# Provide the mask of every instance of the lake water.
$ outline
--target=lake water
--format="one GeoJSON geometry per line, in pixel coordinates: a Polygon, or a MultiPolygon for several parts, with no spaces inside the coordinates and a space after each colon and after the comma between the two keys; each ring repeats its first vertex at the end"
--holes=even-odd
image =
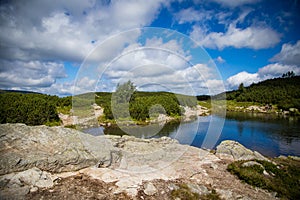
{"type": "Polygon", "coordinates": [[[84,130],[84,132],[94,135],[110,134],[123,135],[124,131],[130,135],[143,138],[154,138],[166,136],[176,139],[182,144],[187,144],[198,147],[213,149],[224,140],[234,140],[239,142],[249,149],[258,151],[264,155],[273,157],[281,155],[293,155],[300,156],[300,118],[296,117],[284,117],[275,115],[251,113],[240,113],[228,112],[225,118],[217,115],[211,116],[199,117],[194,121],[186,123],[176,123],[166,124],[160,127],[154,126],[143,127],[137,128],[129,127],[125,130],[121,130],[117,127],[105,128],[101,127],[84,130]],[[157,130],[159,127],[160,131],[157,130]]]}

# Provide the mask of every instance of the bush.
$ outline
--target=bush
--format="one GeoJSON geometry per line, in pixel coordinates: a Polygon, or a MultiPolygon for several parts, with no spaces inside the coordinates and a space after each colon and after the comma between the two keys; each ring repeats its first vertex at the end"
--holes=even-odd
{"type": "Polygon", "coordinates": [[[56,106],[58,103],[58,97],[54,96],[38,94],[33,94],[11,93],[4,93],[0,95],[0,123],[24,123],[28,125],[36,125],[49,124],[53,125],[59,123],[59,118],[56,110],[56,106]]]}
{"type": "Polygon", "coordinates": [[[300,195],[300,162],[289,159],[278,159],[275,161],[279,164],[277,165],[267,161],[263,161],[255,160],[259,163],[265,168],[263,169],[261,166],[255,165],[247,167],[243,167],[242,164],[248,161],[237,161],[232,163],[228,166],[227,170],[236,175],[242,180],[251,185],[272,191],[275,191],[279,197],[291,199],[299,199],[300,195]],[[263,170],[265,170],[270,175],[264,175],[263,170]]]}

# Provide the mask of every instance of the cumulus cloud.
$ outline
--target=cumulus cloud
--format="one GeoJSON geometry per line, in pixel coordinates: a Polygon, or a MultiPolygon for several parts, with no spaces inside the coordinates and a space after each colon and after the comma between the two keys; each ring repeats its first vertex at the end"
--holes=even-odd
{"type": "Polygon", "coordinates": [[[1,9],[6,11],[0,15],[2,23],[1,28],[0,38],[3,43],[1,50],[3,53],[9,46],[10,54],[0,54],[4,56],[10,56],[10,58],[31,60],[32,57],[42,59],[57,59],[75,62],[80,62],[95,45],[95,42],[102,41],[111,35],[127,29],[144,26],[150,23],[155,17],[161,5],[161,1],[158,0],[152,1],[146,4],[141,1],[130,0],[129,2],[117,1],[107,5],[97,5],[97,1],[89,1],[86,3],[61,3],[59,0],[52,3],[47,2],[43,4],[36,1],[27,1],[25,7],[21,1],[10,4],[3,4],[1,9]],[[41,10],[46,12],[38,12],[35,10],[41,10]]]}
{"type": "Polygon", "coordinates": [[[259,2],[261,0],[213,0],[213,1],[218,3],[226,7],[231,7],[231,8],[245,5],[254,4],[259,2]]]}
{"type": "MultiPolygon", "coordinates": [[[[150,24],[156,17],[162,5],[169,3],[162,0],[154,0],[147,3],[135,0],[123,1],[82,1],[78,0],[65,2],[56,0],[48,1],[29,0],[25,2],[13,1],[7,1],[0,4],[0,16],[1,26],[0,39],[1,43],[0,48],[0,69],[1,83],[0,87],[5,88],[14,87],[18,87],[22,88],[26,87],[38,90],[36,87],[49,87],[49,91],[61,90],[63,94],[65,92],[59,84],[55,83],[57,79],[65,76],[62,62],[80,63],[97,44],[102,43],[106,39],[112,35],[128,29],[146,26],[150,24]],[[39,69],[35,70],[28,65],[33,62],[39,69]]],[[[116,40],[114,44],[110,44],[104,51],[97,53],[93,59],[98,61],[109,60],[116,51],[120,51],[124,48],[121,44],[134,42],[139,35],[138,32],[128,37],[118,38],[121,40],[116,40]]]]}
{"type": "Polygon", "coordinates": [[[283,73],[285,73],[289,71],[294,71],[295,74],[299,75],[300,73],[300,67],[293,65],[287,65],[276,63],[274,64],[270,64],[259,69],[258,72],[259,75],[263,80],[276,77],[280,77],[283,73]]]}
{"type": "Polygon", "coordinates": [[[57,79],[66,77],[64,66],[62,63],[50,62],[31,61],[27,62],[19,61],[6,61],[2,60],[0,63],[0,87],[4,88],[9,87],[48,87],[55,83],[57,79]]]}
{"type": "Polygon", "coordinates": [[[245,85],[243,86],[247,86],[253,83],[260,81],[260,79],[257,73],[249,73],[245,71],[244,71],[232,76],[227,79],[228,89],[235,89],[242,83],[245,85]]]}
{"type": "Polygon", "coordinates": [[[279,62],[283,64],[292,65],[296,65],[300,67],[300,41],[299,39],[295,45],[287,43],[282,45],[281,51],[272,58],[269,60],[272,61],[279,62]]]}
{"type": "Polygon", "coordinates": [[[226,80],[227,88],[228,89],[236,89],[242,82],[245,86],[249,86],[250,84],[259,82],[268,79],[279,77],[284,73],[288,72],[289,71],[294,71],[295,74],[298,75],[300,74],[300,67],[298,67],[294,65],[285,65],[277,63],[273,64],[270,64],[265,66],[261,68],[255,73],[249,73],[244,71],[230,77],[226,80]]]}
{"type": "Polygon", "coordinates": [[[217,62],[220,63],[225,63],[227,61],[225,60],[220,56],[219,55],[216,59],[217,62]]]}
{"type": "Polygon", "coordinates": [[[179,24],[190,23],[197,21],[199,21],[210,20],[212,17],[212,11],[195,10],[194,8],[189,8],[181,10],[179,12],[175,14],[175,17],[179,24]]]}
{"type": "Polygon", "coordinates": [[[263,27],[251,26],[244,29],[240,28],[237,28],[235,23],[231,23],[229,27],[226,32],[213,32],[207,33],[199,26],[194,26],[190,36],[198,42],[205,47],[222,49],[227,47],[244,48],[262,49],[271,47],[277,44],[280,40],[280,35],[276,31],[271,28],[267,27],[263,27]]]}

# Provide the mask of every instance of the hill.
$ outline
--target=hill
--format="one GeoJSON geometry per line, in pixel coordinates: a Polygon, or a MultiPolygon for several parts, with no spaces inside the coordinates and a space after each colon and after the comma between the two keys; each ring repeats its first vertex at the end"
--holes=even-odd
{"type": "Polygon", "coordinates": [[[243,87],[243,84],[241,84],[238,90],[226,92],[226,100],[235,100],[238,102],[254,102],[264,104],[276,104],[279,109],[287,110],[290,108],[295,108],[300,109],[300,76],[293,76],[295,77],[281,78],[276,78],[267,80],[257,83],[253,84],[248,87],[243,87]]]}

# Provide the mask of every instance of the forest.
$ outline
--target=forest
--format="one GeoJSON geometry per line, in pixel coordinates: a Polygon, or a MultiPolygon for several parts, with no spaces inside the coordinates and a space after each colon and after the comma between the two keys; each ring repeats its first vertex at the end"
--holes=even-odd
{"type": "MultiPolygon", "coordinates": [[[[151,118],[150,114],[156,115],[161,114],[165,114],[175,117],[181,117],[183,110],[182,106],[187,106],[192,107],[198,104],[197,100],[210,102],[210,96],[204,95],[195,97],[165,92],[145,92],[137,91],[133,83],[129,81],[121,85],[118,85],[115,93],[103,92],[90,93],[60,98],[60,97],[37,93],[8,91],[0,91],[0,123],[24,123],[28,125],[38,125],[42,124],[51,125],[60,125],[60,120],[57,113],[69,114],[73,103],[73,106],[85,108],[90,107],[94,102],[104,108],[103,120],[112,120],[117,118],[122,119],[127,119],[131,117],[135,120],[140,121],[144,121],[151,118]]],[[[300,76],[290,76],[286,73],[285,76],[264,81],[245,87],[241,83],[237,90],[226,92],[226,99],[238,102],[242,102],[266,104],[277,105],[278,109],[289,110],[289,108],[296,108],[300,111],[300,76]]],[[[213,98],[217,99],[218,95],[213,98]]]]}
{"type": "Polygon", "coordinates": [[[280,78],[269,79],[258,83],[252,84],[248,87],[244,87],[242,82],[237,90],[226,92],[226,100],[235,100],[238,102],[255,102],[263,104],[276,104],[279,109],[286,110],[290,108],[295,108],[300,109],[300,76],[294,76],[290,77],[288,76],[284,76],[280,78]]]}
{"type": "Polygon", "coordinates": [[[182,114],[183,110],[182,110],[181,106],[187,106],[192,107],[197,105],[197,101],[195,97],[177,94],[166,92],[145,92],[137,91],[136,88],[132,82],[129,81],[121,85],[117,86],[116,92],[112,93],[96,93],[96,103],[104,108],[105,119],[110,119],[119,118],[119,119],[131,117],[135,120],[140,121],[144,121],[150,118],[149,111],[154,115],[165,114],[169,116],[178,117],[182,114]]]}
{"type": "Polygon", "coordinates": [[[39,125],[43,124],[50,125],[60,125],[60,121],[58,115],[58,108],[65,106],[71,105],[71,98],[60,98],[56,96],[34,93],[12,92],[0,92],[0,123],[24,123],[28,125],[39,125]]]}

